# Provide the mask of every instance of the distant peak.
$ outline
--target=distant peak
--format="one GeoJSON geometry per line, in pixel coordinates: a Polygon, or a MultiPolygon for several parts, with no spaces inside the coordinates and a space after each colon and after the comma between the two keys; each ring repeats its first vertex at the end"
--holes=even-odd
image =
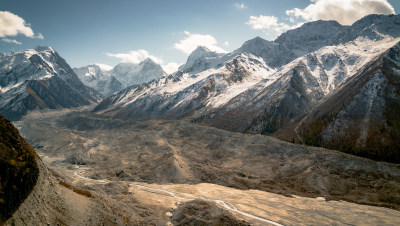
{"type": "Polygon", "coordinates": [[[272,42],[264,39],[258,36],[254,38],[247,41],[242,45],[240,49],[244,51],[248,51],[257,49],[262,48],[266,46],[271,45],[272,42]]]}
{"type": "Polygon", "coordinates": [[[92,64],[95,65],[101,69],[101,70],[105,71],[109,71],[113,69],[113,67],[109,65],[97,63],[92,64]]]}
{"type": "Polygon", "coordinates": [[[251,41],[268,41],[264,39],[259,36],[256,36],[256,37],[250,40],[251,41]]]}
{"type": "Polygon", "coordinates": [[[44,51],[48,51],[55,52],[54,49],[49,46],[40,46],[40,45],[36,47],[35,50],[36,51],[40,52],[44,51]]]}
{"type": "Polygon", "coordinates": [[[91,65],[87,65],[87,67],[91,67],[100,68],[100,66],[96,64],[89,64],[91,65]]]}
{"type": "Polygon", "coordinates": [[[206,47],[204,46],[198,46],[189,56],[189,57],[200,58],[198,57],[209,56],[213,56],[217,54],[216,52],[212,51],[206,47]]]}
{"type": "Polygon", "coordinates": [[[400,15],[392,14],[370,14],[366,16],[353,23],[352,26],[360,25],[361,24],[365,24],[368,26],[369,24],[376,23],[379,21],[383,21],[387,20],[396,21],[395,23],[399,21],[400,19],[400,15]]]}
{"type": "Polygon", "coordinates": [[[191,53],[197,52],[195,53],[202,52],[213,52],[211,50],[204,46],[199,46],[191,53]]]}
{"type": "Polygon", "coordinates": [[[156,64],[156,62],[150,58],[147,58],[140,63],[142,64],[150,64],[148,63],[152,64],[156,64]]]}
{"type": "Polygon", "coordinates": [[[258,36],[245,42],[245,44],[248,43],[246,44],[255,43],[262,43],[271,42],[269,41],[268,41],[258,36]]]}
{"type": "Polygon", "coordinates": [[[315,20],[317,21],[312,21],[304,24],[301,26],[305,26],[322,25],[328,25],[339,26],[343,26],[340,23],[335,20],[315,20]]]}

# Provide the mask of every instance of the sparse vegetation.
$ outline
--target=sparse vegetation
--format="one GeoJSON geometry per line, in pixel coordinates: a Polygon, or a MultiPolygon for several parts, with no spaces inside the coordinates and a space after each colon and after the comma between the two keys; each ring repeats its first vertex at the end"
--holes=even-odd
{"type": "Polygon", "coordinates": [[[39,172],[35,158],[36,154],[34,150],[30,146],[19,134],[18,130],[12,125],[12,123],[0,115],[0,193],[0,223],[8,219],[29,194],[35,185],[38,177],[38,172],[39,172]]]}
{"type": "Polygon", "coordinates": [[[63,186],[73,191],[78,194],[91,198],[93,197],[93,196],[90,191],[78,188],[75,187],[69,184],[64,181],[60,180],[59,183],[63,186]]]}
{"type": "Polygon", "coordinates": [[[366,144],[365,146],[361,146],[357,143],[360,133],[359,129],[355,127],[358,123],[357,121],[346,123],[348,127],[342,131],[334,131],[332,137],[328,140],[322,138],[322,132],[329,124],[335,120],[336,116],[335,113],[323,116],[309,124],[307,124],[303,130],[302,137],[306,145],[324,147],[330,149],[338,150],[347,153],[379,161],[383,161],[395,163],[400,163],[400,140],[399,142],[400,134],[400,122],[398,119],[388,118],[386,124],[384,122],[380,122],[378,119],[374,120],[376,125],[371,125],[369,129],[366,144]]]}
{"type": "Polygon", "coordinates": [[[127,216],[123,216],[123,218],[124,222],[128,224],[130,222],[130,218],[127,216]]]}

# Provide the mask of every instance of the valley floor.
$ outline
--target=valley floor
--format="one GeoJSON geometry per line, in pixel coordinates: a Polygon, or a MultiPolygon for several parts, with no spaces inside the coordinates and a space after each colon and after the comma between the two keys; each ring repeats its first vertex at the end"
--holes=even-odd
{"type": "Polygon", "coordinates": [[[201,206],[211,206],[218,209],[223,219],[232,220],[240,225],[253,224],[293,225],[302,224],[395,224],[400,221],[400,211],[376,206],[383,206],[399,209],[400,169],[398,165],[369,160],[326,149],[301,146],[288,143],[266,136],[235,133],[197,125],[184,121],[145,121],[123,120],[97,115],[79,110],[53,111],[42,113],[31,113],[20,121],[14,123],[21,133],[37,151],[42,160],[64,180],[75,186],[88,190],[105,202],[117,202],[124,206],[133,205],[132,210],[131,222],[144,222],[156,224],[177,224],[195,220],[199,216],[213,218],[211,213],[193,213],[190,208],[199,210],[201,206]]]}

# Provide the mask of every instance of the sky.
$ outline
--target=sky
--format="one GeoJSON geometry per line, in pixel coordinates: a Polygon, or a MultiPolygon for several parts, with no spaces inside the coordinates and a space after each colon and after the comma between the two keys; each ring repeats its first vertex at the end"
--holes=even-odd
{"type": "Polygon", "coordinates": [[[371,13],[382,14],[398,14],[400,10],[400,0],[244,0],[240,1],[228,0],[129,0],[0,0],[0,52],[9,52],[35,48],[38,45],[52,46],[72,67],[79,67],[94,63],[99,64],[106,70],[122,62],[138,63],[149,57],[161,65],[170,74],[181,64],[185,63],[188,56],[197,46],[201,45],[218,52],[230,52],[240,47],[244,42],[257,36],[271,41],[283,32],[301,25],[306,22],[318,20],[336,20],[343,25],[350,25],[359,19],[371,13]]]}

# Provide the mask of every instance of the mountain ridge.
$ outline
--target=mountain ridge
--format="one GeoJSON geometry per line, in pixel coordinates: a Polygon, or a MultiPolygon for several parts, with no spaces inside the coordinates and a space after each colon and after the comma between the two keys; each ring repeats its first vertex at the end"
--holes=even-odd
{"type": "MultiPolygon", "coordinates": [[[[400,41],[400,33],[392,27],[400,27],[400,15],[390,16],[373,15],[362,19],[351,26],[341,26],[337,22],[327,21],[318,21],[305,24],[299,28],[284,33],[275,42],[267,41],[257,37],[244,43],[239,49],[225,55],[199,58],[194,61],[199,67],[192,67],[188,72],[178,72],[165,78],[159,79],[140,86],[132,86],[109,98],[102,101],[93,111],[117,117],[133,117],[139,119],[189,119],[195,122],[237,132],[258,133],[270,135],[299,121],[308,114],[310,110],[334,94],[343,86],[350,83],[357,73],[394,46],[400,41]],[[323,35],[329,36],[333,33],[338,34],[330,39],[320,38],[320,31],[313,34],[301,31],[313,30],[313,25],[320,27],[329,24],[339,29],[323,35]],[[298,35],[302,41],[298,43],[299,48],[291,48],[287,55],[281,53],[288,50],[284,44],[295,43],[298,35]],[[301,50],[305,50],[305,54],[290,61],[291,57],[301,54],[301,50]],[[309,46],[301,46],[307,39],[311,40],[309,46]],[[285,57],[276,61],[274,54],[285,57]],[[277,42],[284,38],[282,45],[277,42]],[[369,27],[363,30],[361,25],[369,27]],[[287,64],[279,65],[287,60],[287,64]],[[375,25],[374,20],[379,20],[375,25]],[[289,36],[293,33],[294,37],[289,36]]],[[[196,48],[201,52],[206,49],[196,48]]],[[[293,140],[298,137],[289,137],[293,140]]]]}

